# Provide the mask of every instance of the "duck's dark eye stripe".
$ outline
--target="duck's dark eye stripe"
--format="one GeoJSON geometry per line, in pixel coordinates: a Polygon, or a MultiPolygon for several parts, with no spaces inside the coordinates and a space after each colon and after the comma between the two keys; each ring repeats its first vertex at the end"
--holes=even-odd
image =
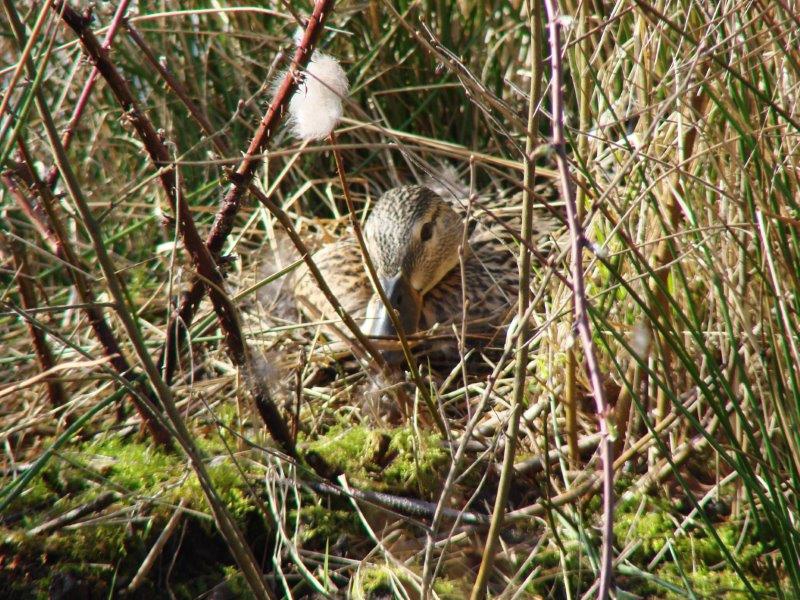
{"type": "Polygon", "coordinates": [[[420,232],[420,238],[423,242],[427,241],[432,237],[434,224],[432,222],[428,222],[422,225],[420,232]]]}

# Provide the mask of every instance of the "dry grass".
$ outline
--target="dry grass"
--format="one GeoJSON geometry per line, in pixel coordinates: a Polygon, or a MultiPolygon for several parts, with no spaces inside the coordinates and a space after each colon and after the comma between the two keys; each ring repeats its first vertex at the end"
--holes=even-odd
{"type": "MultiPolygon", "coordinates": [[[[615,583],[618,591],[650,597],[793,597],[800,594],[797,486],[800,482],[800,295],[798,150],[800,63],[797,8],[782,2],[619,2],[561,3],[564,18],[566,132],[589,244],[584,259],[589,309],[616,437],[615,583]]],[[[439,439],[415,384],[387,382],[324,336],[318,324],[302,323],[283,287],[299,257],[272,213],[253,200],[241,207],[225,247],[228,295],[233,298],[259,370],[308,463],[321,456],[333,469],[325,480],[272,447],[244,379],[229,358],[210,303],[203,302],[189,332],[192,340],[170,388],[185,423],[204,455],[213,484],[250,544],[274,594],[417,597],[430,579],[437,597],[465,597],[477,572],[497,483],[513,384],[514,354],[469,373],[420,373],[446,418],[450,441],[439,439]],[[411,415],[398,416],[396,394],[411,399],[411,415]],[[441,514],[430,527],[437,502],[464,515],[441,514]],[[448,472],[454,483],[441,498],[448,472]]],[[[22,51],[3,21],[0,76],[7,101],[0,124],[4,176],[1,191],[0,433],[4,448],[0,519],[3,535],[0,579],[30,594],[71,578],[97,593],[128,586],[154,546],[153,569],[138,592],[197,596],[224,579],[242,586],[189,467],[178,454],[156,449],[90,326],[65,264],[19,204],[38,195],[19,177],[20,139],[41,179],[55,163],[27,73],[13,80],[22,51]],[[47,376],[34,348],[34,331],[42,332],[53,362],[47,376]],[[80,506],[92,509],[50,530],[34,529],[80,506]],[[76,571],[71,564],[88,555],[96,567],[76,571]],[[169,538],[157,543],[158,533],[174,515],[169,538]]],[[[454,2],[341,3],[331,15],[320,46],[343,61],[353,90],[337,135],[355,204],[364,214],[382,191],[404,183],[454,183],[498,210],[514,207],[523,177],[530,37],[525,2],[454,2]]],[[[489,593],[493,597],[581,597],[596,594],[600,540],[598,426],[581,350],[574,341],[566,232],[551,235],[548,264],[533,262],[530,359],[515,476],[489,593]]],[[[267,102],[273,77],[280,72],[297,24],[280,1],[260,9],[161,10],[142,2],[131,20],[232,150],[223,156],[122,29],[110,56],[165,139],[200,235],[205,235],[267,102]]],[[[137,374],[143,369],[120,319],[120,310],[132,316],[151,356],[157,356],[164,341],[171,304],[193,275],[154,168],[117,102],[101,79],[67,154],[114,268],[126,286],[127,306],[115,308],[85,225],[58,179],[55,210],[114,336],[137,374]]],[[[281,128],[255,181],[312,246],[345,234],[348,222],[329,145],[297,143],[281,128]]],[[[60,132],[67,122],[90,70],[74,37],[50,10],[29,52],[45,102],[60,132]]],[[[550,149],[543,143],[537,151],[537,183],[556,186],[550,149]]],[[[44,3],[14,3],[30,34],[44,3]]],[[[539,125],[543,140],[551,135],[547,92],[539,125]]],[[[93,27],[99,34],[114,10],[102,4],[93,27]]]]}

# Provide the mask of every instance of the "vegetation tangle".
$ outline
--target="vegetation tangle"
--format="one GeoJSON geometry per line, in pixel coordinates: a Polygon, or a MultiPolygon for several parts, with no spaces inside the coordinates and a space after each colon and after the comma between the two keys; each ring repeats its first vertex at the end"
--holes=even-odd
{"type": "Polygon", "coordinates": [[[489,0],[202,2],[0,0],[0,438],[0,597],[17,598],[795,598],[800,597],[800,184],[800,10],[789,1],[489,0]],[[451,236],[429,282],[416,271],[389,273],[395,255],[378,256],[388,223],[400,222],[415,266],[439,234],[451,236]],[[399,199],[426,197],[430,211],[399,219],[399,199]],[[356,272],[362,301],[337,273],[356,272]],[[476,276],[479,261],[500,263],[476,276]]]}

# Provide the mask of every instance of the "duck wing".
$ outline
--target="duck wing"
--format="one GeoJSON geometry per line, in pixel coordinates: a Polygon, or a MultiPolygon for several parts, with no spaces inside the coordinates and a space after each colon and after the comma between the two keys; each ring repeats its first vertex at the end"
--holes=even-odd
{"type": "MultiPolygon", "coordinates": [[[[366,308],[372,294],[372,289],[363,265],[362,258],[357,242],[353,239],[347,238],[324,246],[313,255],[313,259],[328,286],[347,312],[360,324],[365,317],[366,308]]],[[[339,320],[338,316],[319,288],[307,267],[303,265],[297,272],[294,282],[294,293],[301,311],[309,320],[339,320]]]]}
{"type": "MultiPolygon", "coordinates": [[[[521,225],[521,194],[511,198],[498,201],[491,207],[488,202],[477,202],[467,219],[472,230],[469,236],[470,251],[464,262],[463,273],[460,265],[451,270],[425,297],[422,312],[421,329],[429,329],[438,323],[441,333],[451,333],[453,323],[460,336],[460,324],[466,315],[468,346],[484,346],[493,341],[493,345],[502,345],[496,341],[498,334],[503,335],[503,327],[509,323],[515,314],[519,285],[518,260],[521,225]],[[468,302],[464,313],[464,299],[468,302]]],[[[536,247],[546,235],[563,227],[559,206],[548,208],[541,206],[534,209],[532,241],[536,247]]],[[[461,213],[467,217],[462,207],[461,213]]],[[[440,351],[444,344],[439,344],[440,351]]]]}

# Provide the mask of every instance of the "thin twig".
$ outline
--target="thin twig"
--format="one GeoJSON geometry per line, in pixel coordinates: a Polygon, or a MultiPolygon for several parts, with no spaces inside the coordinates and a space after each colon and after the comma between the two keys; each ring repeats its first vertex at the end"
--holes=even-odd
{"type": "MultiPolygon", "coordinates": [[[[62,406],[68,399],[62,382],[57,378],[52,376],[55,363],[50,346],[43,332],[30,322],[27,322],[28,331],[31,338],[39,367],[40,375],[44,378],[50,405],[55,408],[62,406]]],[[[9,246],[16,271],[16,277],[22,308],[27,311],[35,310],[37,306],[36,294],[31,280],[32,276],[26,252],[22,244],[12,239],[5,240],[6,236],[0,231],[0,243],[9,246]]],[[[7,187],[13,186],[14,182],[4,176],[3,181],[7,187]]]]}
{"type": "Polygon", "coordinates": [[[146,579],[150,571],[182,519],[187,502],[185,498],[181,498],[178,506],[146,556],[127,588],[127,592],[131,593],[138,589],[146,579]]]}
{"type": "MultiPolygon", "coordinates": [[[[69,149],[76,129],[83,115],[89,99],[100,74],[99,68],[94,66],[82,90],[69,121],[62,134],[61,141],[65,149],[69,149]]],[[[108,27],[104,40],[101,46],[104,51],[108,52],[124,18],[131,0],[121,0],[108,27]]],[[[54,165],[45,179],[47,185],[52,189],[58,178],[58,168],[54,165]]]]}
{"type": "Polygon", "coordinates": [[[55,518],[29,530],[27,534],[31,536],[41,535],[53,532],[75,522],[86,515],[99,512],[103,510],[115,502],[119,497],[117,493],[113,491],[106,491],[90,501],[64,513],[55,518]]]}
{"type": "MultiPolygon", "coordinates": [[[[579,113],[579,129],[577,153],[581,160],[588,161],[589,143],[588,132],[590,128],[591,90],[591,79],[588,72],[593,42],[591,36],[585,34],[591,18],[591,7],[587,0],[580,3],[580,13],[577,36],[582,41],[573,48],[578,76],[573,78],[578,95],[579,113]]],[[[578,393],[577,378],[578,364],[577,349],[574,345],[567,350],[567,361],[565,377],[564,409],[565,415],[565,434],[568,443],[570,468],[577,469],[580,459],[578,444],[578,425],[577,421],[578,405],[578,393]]],[[[584,221],[588,181],[580,180],[576,192],[576,208],[579,221],[584,221]]]]}
{"type": "Polygon", "coordinates": [[[428,390],[419,373],[418,367],[409,346],[407,338],[399,319],[388,297],[380,284],[376,269],[369,254],[358,217],[356,212],[345,176],[342,158],[337,145],[335,132],[331,131],[330,139],[337,169],[352,227],[370,277],[382,303],[385,307],[399,338],[402,350],[417,388],[423,399],[442,436],[447,440],[448,436],[447,429],[440,414],[432,399],[428,390]]]}
{"type": "Polygon", "coordinates": [[[598,598],[605,600],[609,595],[612,583],[613,537],[613,483],[614,479],[613,464],[613,442],[609,430],[609,412],[605,397],[603,378],[597,358],[588,314],[583,271],[582,251],[585,243],[583,229],[578,213],[575,195],[569,170],[564,131],[563,102],[563,73],[561,51],[559,14],[555,0],[544,0],[547,13],[552,74],[551,91],[553,142],[561,180],[561,187],[566,207],[571,246],[571,267],[575,322],[583,347],[602,440],[600,444],[602,468],[603,492],[603,512],[602,545],[598,598]]]}
{"type": "MultiPolygon", "coordinates": [[[[5,387],[0,388],[0,399],[4,398],[10,395],[14,394],[43,380],[46,382],[57,372],[73,369],[83,369],[84,377],[94,367],[104,365],[108,360],[107,356],[95,360],[64,362],[60,363],[25,380],[14,383],[5,387]]],[[[36,328],[29,320],[28,322],[29,327],[36,328]]]]}
{"type": "Polygon", "coordinates": [[[114,65],[88,25],[88,21],[62,1],[58,0],[53,8],[62,11],[62,18],[80,39],[84,50],[92,59],[125,112],[125,118],[135,129],[155,166],[159,169],[159,178],[169,201],[170,208],[174,210],[185,247],[190,256],[200,278],[205,279],[210,289],[210,296],[225,336],[232,360],[238,365],[245,364],[245,352],[235,308],[225,293],[223,279],[211,254],[203,243],[197,231],[185,196],[180,187],[176,171],[165,143],[135,98],[128,84],[114,65]]]}

